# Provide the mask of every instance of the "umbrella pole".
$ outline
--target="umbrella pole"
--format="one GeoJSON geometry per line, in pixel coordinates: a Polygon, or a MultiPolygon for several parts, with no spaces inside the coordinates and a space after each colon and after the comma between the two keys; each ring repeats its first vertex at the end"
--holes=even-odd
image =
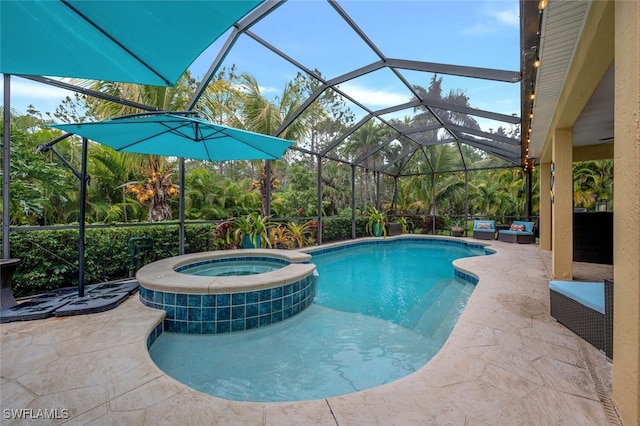
{"type": "Polygon", "coordinates": [[[184,244],[185,234],[185,196],[184,192],[185,188],[185,159],[181,157],[179,160],[179,254],[181,255],[185,254],[184,244]]]}
{"type": "Polygon", "coordinates": [[[3,121],[4,125],[3,130],[3,207],[2,236],[3,244],[2,259],[10,259],[9,236],[10,214],[10,74],[4,74],[4,96],[3,121]]]}
{"type": "Polygon", "coordinates": [[[80,207],[79,230],[79,268],[78,297],[84,297],[85,265],[85,221],[86,211],[85,207],[86,201],[87,173],[88,141],[84,136],[82,139],[82,160],[80,178],[80,207]]]}

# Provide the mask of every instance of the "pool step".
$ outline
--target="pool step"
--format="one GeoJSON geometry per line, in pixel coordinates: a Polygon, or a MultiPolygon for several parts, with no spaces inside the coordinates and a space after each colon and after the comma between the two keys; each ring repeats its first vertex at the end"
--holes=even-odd
{"type": "Polygon", "coordinates": [[[438,301],[441,294],[447,288],[451,282],[450,278],[436,282],[428,292],[424,294],[422,298],[418,301],[408,313],[401,323],[405,328],[413,329],[418,323],[426,311],[429,310],[432,305],[438,301]]]}
{"type": "Polygon", "coordinates": [[[450,309],[445,315],[442,321],[438,325],[431,336],[434,339],[443,343],[449,336],[467,302],[469,297],[476,286],[467,282],[461,290],[458,297],[453,304],[450,309]]]}
{"type": "Polygon", "coordinates": [[[413,329],[418,332],[427,337],[431,337],[440,326],[452,309],[456,307],[456,301],[459,299],[461,292],[465,285],[459,280],[449,280],[447,287],[442,292],[438,300],[425,311],[416,324],[413,329]]]}
{"type": "Polygon", "coordinates": [[[473,285],[464,283],[459,280],[450,280],[440,295],[422,314],[412,329],[427,337],[433,337],[444,336],[445,339],[455,323],[473,288],[473,285]]]}

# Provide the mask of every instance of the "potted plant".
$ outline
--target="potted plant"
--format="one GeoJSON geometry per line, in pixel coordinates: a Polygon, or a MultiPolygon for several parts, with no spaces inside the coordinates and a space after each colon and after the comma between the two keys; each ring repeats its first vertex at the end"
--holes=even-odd
{"type": "Polygon", "coordinates": [[[461,237],[464,235],[465,229],[462,225],[461,221],[457,220],[452,223],[450,230],[451,228],[451,235],[457,237],[461,237]]]}
{"type": "Polygon", "coordinates": [[[375,207],[371,206],[367,206],[365,210],[365,214],[368,219],[366,227],[366,231],[371,235],[377,237],[381,236],[386,237],[387,233],[386,228],[387,220],[387,216],[384,211],[380,211],[375,207]]]}
{"type": "Polygon", "coordinates": [[[312,231],[311,224],[310,222],[300,223],[300,224],[292,221],[288,223],[286,233],[288,239],[291,243],[292,247],[297,248],[312,245],[314,241],[311,235],[312,231]]]}
{"type": "Polygon", "coordinates": [[[263,216],[255,212],[247,215],[236,218],[232,220],[234,230],[233,234],[238,241],[241,241],[242,248],[259,248],[263,246],[271,247],[271,243],[269,239],[269,222],[270,216],[263,216]]]}

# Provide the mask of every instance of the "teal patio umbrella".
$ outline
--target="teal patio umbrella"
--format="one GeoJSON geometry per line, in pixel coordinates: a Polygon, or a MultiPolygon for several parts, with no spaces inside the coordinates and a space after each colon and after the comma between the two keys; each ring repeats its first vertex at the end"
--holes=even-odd
{"type": "MultiPolygon", "coordinates": [[[[4,74],[4,90],[3,177],[4,185],[2,199],[5,206],[9,206],[10,156],[9,117],[10,107],[9,75],[69,77],[164,86],[174,85],[194,60],[217,39],[265,0],[160,0],[1,0],[0,5],[0,72],[4,74]]],[[[80,226],[79,274],[79,294],[83,296],[84,266],[84,216],[80,226]]],[[[9,208],[3,211],[2,238],[2,257],[9,258],[9,208]]],[[[86,165],[83,161],[83,170],[79,175],[82,193],[87,182],[86,165]]],[[[46,146],[52,149],[54,141],[46,146]]],[[[87,144],[83,140],[83,152],[87,144]]]]}
{"type": "Polygon", "coordinates": [[[150,1],[146,0],[30,0],[4,1],[0,2],[0,37],[2,44],[0,55],[0,72],[7,74],[18,74],[82,78],[163,86],[174,85],[191,63],[211,44],[244,16],[264,0],[217,0],[213,1],[173,0],[150,1]]]}
{"type": "Polygon", "coordinates": [[[70,124],[53,124],[49,126],[99,142],[118,151],[145,154],[180,157],[210,161],[257,160],[279,159],[292,142],[288,140],[215,124],[197,117],[195,112],[152,112],[125,116],[98,122],[70,124]]]}
{"type": "MultiPolygon", "coordinates": [[[[90,139],[110,147],[117,151],[188,158],[210,161],[255,160],[278,159],[293,142],[284,139],[214,124],[198,117],[196,111],[182,112],[168,112],[163,111],[129,115],[98,122],[63,124],[50,124],[49,126],[68,132],[62,139],[74,133],[83,137],[82,170],[79,176],[86,176],[87,148],[87,140],[90,139]]],[[[79,297],[84,296],[84,229],[85,183],[81,184],[81,207],[80,235],[79,297]]],[[[44,144],[39,149],[49,149],[44,144]]],[[[181,241],[184,235],[181,227],[181,241]]],[[[56,139],[49,144],[57,143],[56,139]]]]}

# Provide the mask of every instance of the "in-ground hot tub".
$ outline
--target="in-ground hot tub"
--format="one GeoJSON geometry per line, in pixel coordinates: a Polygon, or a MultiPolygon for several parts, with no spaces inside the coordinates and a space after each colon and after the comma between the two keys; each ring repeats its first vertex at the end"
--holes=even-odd
{"type": "Polygon", "coordinates": [[[140,269],[137,274],[140,301],[147,306],[167,311],[162,331],[195,334],[213,334],[243,331],[274,324],[299,313],[311,304],[315,295],[315,265],[309,263],[311,255],[295,251],[271,249],[247,249],[197,253],[173,257],[149,264],[140,269]],[[197,271],[208,267],[224,271],[213,275],[192,275],[181,271],[197,271]],[[270,271],[261,273],[262,267],[253,270],[251,264],[269,265],[270,271]],[[232,270],[228,265],[234,265],[239,275],[229,275],[232,270]]]}

